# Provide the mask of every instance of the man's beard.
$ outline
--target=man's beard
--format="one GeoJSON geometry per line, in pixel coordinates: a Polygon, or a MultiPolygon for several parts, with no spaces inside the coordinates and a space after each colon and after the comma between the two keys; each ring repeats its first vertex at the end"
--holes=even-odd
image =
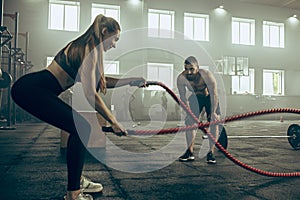
{"type": "Polygon", "coordinates": [[[189,81],[194,81],[195,79],[195,75],[186,75],[186,79],[189,81]]]}
{"type": "Polygon", "coordinates": [[[197,81],[198,77],[199,78],[198,74],[187,74],[186,77],[187,80],[190,81],[197,81]]]}

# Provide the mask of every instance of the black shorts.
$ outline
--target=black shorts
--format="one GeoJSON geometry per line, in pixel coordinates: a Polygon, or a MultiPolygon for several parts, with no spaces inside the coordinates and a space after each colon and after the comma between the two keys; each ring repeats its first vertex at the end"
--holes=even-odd
{"type": "MultiPolygon", "coordinates": [[[[211,102],[210,95],[206,96],[202,95],[191,95],[188,99],[189,105],[191,110],[196,117],[199,117],[200,114],[203,109],[204,107],[205,109],[208,122],[209,121],[211,121],[211,111],[212,113],[211,106],[211,102]]],[[[188,113],[185,121],[186,125],[191,125],[195,123],[194,119],[193,119],[188,113]]],[[[216,112],[218,114],[220,114],[220,108],[219,103],[216,112]]]]}

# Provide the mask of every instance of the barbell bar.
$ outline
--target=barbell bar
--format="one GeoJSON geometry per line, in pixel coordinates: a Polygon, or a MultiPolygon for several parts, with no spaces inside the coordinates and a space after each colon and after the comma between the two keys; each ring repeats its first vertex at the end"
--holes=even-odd
{"type": "Polygon", "coordinates": [[[293,136],[266,136],[268,135],[260,136],[256,135],[258,136],[251,135],[253,136],[250,135],[248,136],[226,136],[230,139],[234,139],[247,138],[293,138],[297,137],[295,135],[293,136]]]}
{"type": "MultiPolygon", "coordinates": [[[[297,124],[291,124],[288,128],[286,136],[271,136],[265,135],[259,136],[261,135],[254,136],[256,135],[242,136],[227,136],[226,129],[221,125],[219,125],[219,135],[218,142],[226,149],[228,145],[228,139],[236,139],[255,138],[287,138],[289,143],[295,150],[299,150],[300,148],[300,126],[297,124]]],[[[202,139],[206,139],[208,135],[204,135],[202,139]]]]}

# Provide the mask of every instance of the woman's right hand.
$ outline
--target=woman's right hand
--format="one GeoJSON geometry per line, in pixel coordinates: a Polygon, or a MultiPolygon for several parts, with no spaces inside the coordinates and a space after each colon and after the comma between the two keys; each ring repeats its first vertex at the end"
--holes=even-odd
{"type": "Polygon", "coordinates": [[[114,134],[116,134],[116,135],[121,137],[122,136],[127,136],[128,134],[127,130],[118,122],[117,122],[113,124],[111,124],[111,126],[113,130],[114,134]]]}
{"type": "Polygon", "coordinates": [[[146,87],[146,80],[142,77],[138,77],[140,78],[133,78],[133,79],[129,84],[130,86],[145,87],[146,87]]]}

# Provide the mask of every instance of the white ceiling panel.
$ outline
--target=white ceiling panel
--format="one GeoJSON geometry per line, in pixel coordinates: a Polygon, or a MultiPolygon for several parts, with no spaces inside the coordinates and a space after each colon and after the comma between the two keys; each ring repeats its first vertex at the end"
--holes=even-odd
{"type": "Polygon", "coordinates": [[[293,9],[298,10],[300,10],[300,0],[239,0],[237,1],[251,3],[256,4],[267,5],[277,7],[281,7],[293,9]]]}

